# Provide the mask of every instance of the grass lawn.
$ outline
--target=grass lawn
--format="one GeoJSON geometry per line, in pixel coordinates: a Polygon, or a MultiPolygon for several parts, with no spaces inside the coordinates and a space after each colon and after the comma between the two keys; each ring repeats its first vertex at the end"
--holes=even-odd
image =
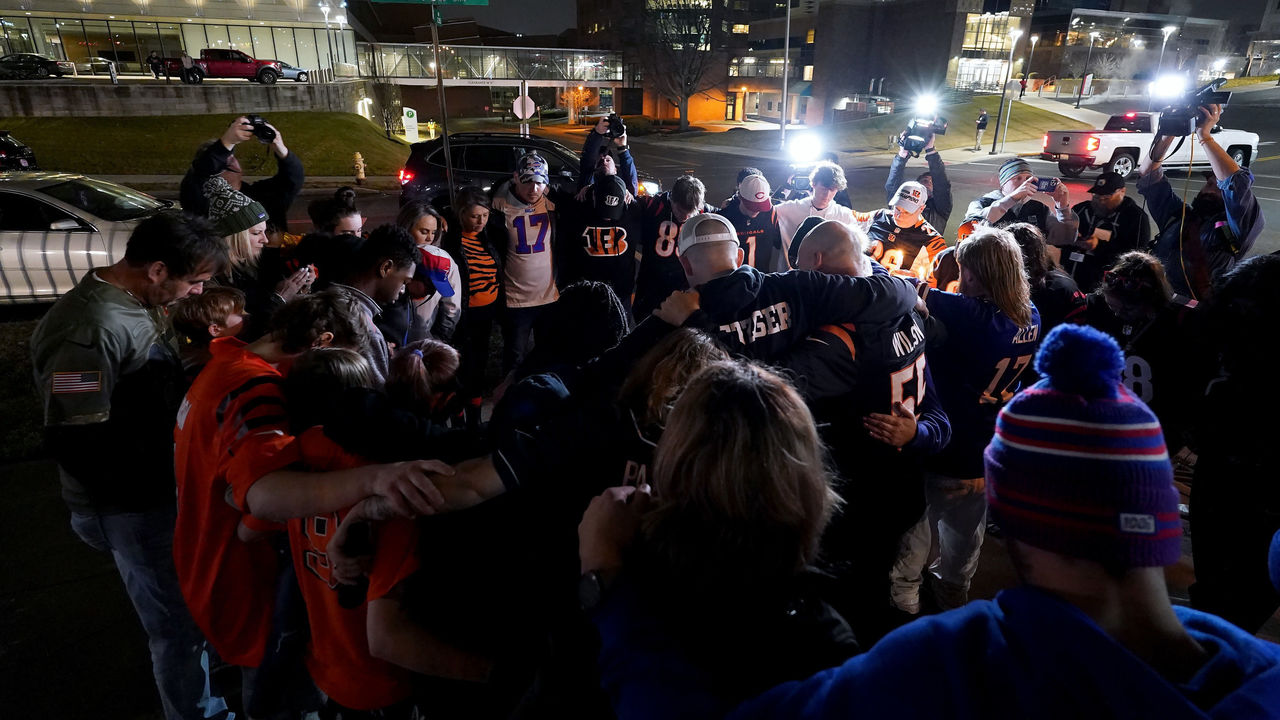
{"type": "MultiPolygon", "coordinates": [[[[904,131],[913,113],[907,111],[814,128],[813,132],[823,135],[825,148],[848,152],[888,149],[888,137],[904,131]]],[[[974,123],[981,108],[986,108],[991,119],[984,140],[989,143],[993,135],[999,101],[999,96],[983,96],[962,104],[944,106],[939,113],[949,121],[948,134],[936,137],[936,146],[940,150],[971,147],[974,139],[974,123]]],[[[1008,125],[1008,141],[1039,140],[1046,130],[1091,129],[1087,124],[1015,101],[1008,125]]],[[[697,136],[689,141],[711,144],[734,145],[750,148],[777,150],[778,131],[762,131],[742,132],[734,131],[697,136]]]]}
{"type": "MultiPolygon", "coordinates": [[[[59,118],[0,117],[0,127],[33,148],[41,168],[96,174],[184,174],[200,143],[219,137],[236,115],[225,115],[59,118]]],[[[387,140],[381,127],[356,114],[323,112],[285,112],[266,115],[266,119],[282,132],[287,146],[302,159],[308,176],[353,175],[352,155],[359,151],[367,164],[367,175],[396,175],[409,155],[409,146],[398,140],[387,140]]],[[[274,163],[268,162],[268,148],[252,140],[243,144],[237,155],[248,174],[274,174],[274,163]]]]}

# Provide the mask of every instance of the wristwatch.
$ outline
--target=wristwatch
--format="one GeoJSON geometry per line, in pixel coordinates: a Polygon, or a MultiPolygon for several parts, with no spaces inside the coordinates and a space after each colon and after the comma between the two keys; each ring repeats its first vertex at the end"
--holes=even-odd
{"type": "Polygon", "coordinates": [[[584,611],[590,612],[600,605],[611,582],[595,569],[581,575],[578,585],[578,595],[580,606],[584,611]]]}

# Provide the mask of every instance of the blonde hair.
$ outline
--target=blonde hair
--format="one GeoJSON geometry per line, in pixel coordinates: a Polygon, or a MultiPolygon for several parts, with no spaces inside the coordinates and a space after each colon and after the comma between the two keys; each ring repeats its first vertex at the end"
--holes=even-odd
{"type": "Polygon", "coordinates": [[[1009,232],[996,228],[979,228],[965,242],[956,246],[956,260],[965,275],[972,275],[977,282],[985,288],[988,298],[1002,312],[1020,327],[1028,326],[1032,321],[1030,291],[1021,251],[1016,241],[1009,232]]]}
{"type": "Polygon", "coordinates": [[[690,379],[670,415],[654,457],[655,506],[643,521],[644,546],[663,573],[679,585],[696,585],[718,594],[728,587],[769,589],[794,576],[816,557],[822,534],[840,500],[832,488],[823,447],[809,409],[794,388],[779,376],[755,364],[717,361],[690,379]]]}
{"type": "Polygon", "coordinates": [[[260,251],[250,239],[250,227],[244,230],[224,237],[224,241],[227,243],[232,270],[251,270],[256,268],[260,251]]]}
{"type": "Polygon", "coordinates": [[[643,355],[628,375],[619,392],[619,401],[637,413],[637,419],[642,427],[664,424],[671,409],[691,378],[713,362],[729,360],[730,355],[709,335],[696,329],[682,328],[670,334],[643,355]]]}

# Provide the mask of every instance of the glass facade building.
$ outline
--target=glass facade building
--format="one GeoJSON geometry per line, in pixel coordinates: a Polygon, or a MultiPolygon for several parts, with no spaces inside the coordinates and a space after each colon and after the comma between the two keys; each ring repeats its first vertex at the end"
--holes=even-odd
{"type": "Polygon", "coordinates": [[[238,49],[258,59],[272,59],[310,70],[333,67],[337,63],[356,63],[357,51],[354,33],[349,29],[332,23],[328,28],[310,23],[287,24],[249,20],[218,20],[210,18],[168,18],[148,17],[124,19],[118,16],[86,14],[73,17],[11,12],[0,14],[0,55],[15,53],[34,53],[75,63],[78,73],[101,74],[106,71],[106,61],[114,62],[119,73],[149,73],[144,60],[154,50],[164,57],[177,57],[183,50],[197,58],[202,49],[238,49]]]}
{"type": "MultiPolygon", "coordinates": [[[[623,82],[622,53],[600,50],[441,45],[442,77],[447,80],[532,80],[574,82],[623,82]]],[[[408,44],[358,43],[359,74],[363,77],[434,79],[436,68],[431,44],[408,44]]]]}

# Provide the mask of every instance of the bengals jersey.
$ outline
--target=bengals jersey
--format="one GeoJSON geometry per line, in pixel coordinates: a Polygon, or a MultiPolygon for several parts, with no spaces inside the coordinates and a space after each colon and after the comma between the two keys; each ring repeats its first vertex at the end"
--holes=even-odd
{"type": "Polygon", "coordinates": [[[752,217],[742,210],[738,196],[736,195],[718,212],[731,222],[736,230],[740,246],[744,253],[744,263],[764,272],[784,271],[789,268],[782,264],[781,237],[776,211],[761,212],[752,217]]]}
{"type": "Polygon", "coordinates": [[[1137,397],[1147,404],[1160,420],[1170,452],[1175,452],[1187,443],[1182,434],[1187,428],[1196,399],[1202,396],[1213,367],[1212,358],[1206,356],[1201,340],[1201,315],[1196,301],[1178,296],[1151,319],[1143,323],[1130,323],[1119,319],[1107,304],[1100,292],[1088,296],[1082,322],[1112,335],[1126,355],[1121,381],[1137,397]]]}
{"type": "Polygon", "coordinates": [[[636,247],[642,235],[641,208],[635,201],[627,205],[621,218],[615,221],[601,221],[591,204],[570,199],[560,201],[557,206],[557,283],[562,288],[582,280],[597,281],[609,284],[628,308],[635,287],[636,265],[636,247]]]}
{"type": "MultiPolygon", "coordinates": [[[[641,255],[635,291],[634,316],[641,320],[659,306],[672,292],[688,289],[688,283],[677,255],[678,234],[684,222],[676,218],[668,191],[658,195],[639,199],[642,213],[642,229],[638,250],[641,255]]],[[[705,204],[697,212],[714,212],[715,208],[705,204]]]]}
{"type": "Polygon", "coordinates": [[[928,280],[931,286],[936,286],[932,273],[933,262],[948,247],[945,240],[923,217],[915,226],[902,228],[894,221],[892,209],[883,208],[869,212],[854,212],[854,222],[865,231],[870,242],[866,253],[886,267],[892,274],[915,277],[922,280],[928,280]]]}

